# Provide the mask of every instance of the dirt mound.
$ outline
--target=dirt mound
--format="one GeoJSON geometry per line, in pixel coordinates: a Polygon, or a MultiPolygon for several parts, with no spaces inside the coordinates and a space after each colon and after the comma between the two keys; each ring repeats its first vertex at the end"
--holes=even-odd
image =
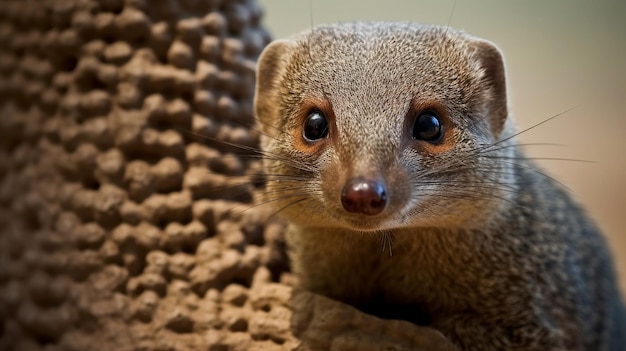
{"type": "Polygon", "coordinates": [[[15,0],[0,2],[0,319],[0,350],[197,350],[360,349],[409,349],[427,341],[414,339],[408,323],[382,321],[330,300],[306,293],[292,294],[282,235],[284,224],[271,218],[266,208],[251,206],[260,186],[258,160],[250,156],[258,141],[252,114],[255,60],[270,38],[260,25],[261,11],[254,1],[138,0],[15,0]]]}

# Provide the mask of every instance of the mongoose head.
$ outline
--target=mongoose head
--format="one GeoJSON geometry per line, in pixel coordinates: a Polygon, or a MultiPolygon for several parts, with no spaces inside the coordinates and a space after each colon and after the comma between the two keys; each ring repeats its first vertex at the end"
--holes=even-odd
{"type": "Polygon", "coordinates": [[[504,64],[498,49],[491,43],[445,27],[380,22],[376,23],[352,23],[318,27],[289,39],[272,42],[263,52],[258,63],[255,110],[259,128],[263,134],[261,141],[267,178],[267,201],[291,221],[303,226],[342,227],[360,231],[376,231],[407,227],[465,227],[478,225],[498,210],[512,193],[510,158],[514,151],[509,139],[504,64]]]}

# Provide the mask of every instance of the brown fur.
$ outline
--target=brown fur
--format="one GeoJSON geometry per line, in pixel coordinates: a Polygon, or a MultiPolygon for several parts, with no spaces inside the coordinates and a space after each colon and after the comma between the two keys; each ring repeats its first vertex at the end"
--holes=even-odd
{"type": "Polygon", "coordinates": [[[448,28],[404,23],[354,23],[319,27],[288,40],[276,41],[266,48],[259,61],[255,108],[263,135],[264,167],[268,177],[267,198],[291,223],[288,235],[294,268],[304,288],[340,300],[380,317],[405,319],[440,330],[461,350],[619,350],[625,344],[626,319],[609,255],[602,236],[573,201],[548,178],[542,175],[514,144],[512,121],[508,118],[504,64],[498,49],[491,43],[448,28]],[[346,181],[355,177],[382,178],[389,189],[389,201],[384,211],[372,217],[343,210],[339,195],[346,181]],[[441,115],[446,137],[440,145],[410,139],[411,116],[427,107],[441,115]],[[329,137],[311,144],[302,140],[302,123],[313,106],[325,113],[329,121],[329,137]]]}

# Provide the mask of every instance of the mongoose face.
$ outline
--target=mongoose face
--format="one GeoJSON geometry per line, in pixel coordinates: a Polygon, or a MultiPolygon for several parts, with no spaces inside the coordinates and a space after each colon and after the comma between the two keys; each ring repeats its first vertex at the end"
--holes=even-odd
{"type": "Polygon", "coordinates": [[[448,28],[404,23],[354,23],[319,27],[288,40],[276,41],[266,48],[259,61],[255,105],[259,128],[263,131],[262,144],[267,182],[267,201],[294,223],[301,225],[342,227],[360,231],[377,231],[405,227],[449,227],[479,225],[498,206],[503,206],[512,191],[507,178],[511,176],[510,158],[513,151],[507,119],[505,79],[501,55],[492,44],[448,28]]]}

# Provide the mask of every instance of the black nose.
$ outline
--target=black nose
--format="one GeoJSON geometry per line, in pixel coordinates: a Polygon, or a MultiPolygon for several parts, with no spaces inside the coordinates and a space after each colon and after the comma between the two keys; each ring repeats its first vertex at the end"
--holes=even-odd
{"type": "Polygon", "coordinates": [[[360,213],[368,215],[375,215],[380,213],[385,209],[387,202],[387,195],[386,188],[383,182],[381,181],[366,180],[361,178],[356,178],[348,181],[342,190],[341,199],[343,207],[349,212],[360,213]]]}

